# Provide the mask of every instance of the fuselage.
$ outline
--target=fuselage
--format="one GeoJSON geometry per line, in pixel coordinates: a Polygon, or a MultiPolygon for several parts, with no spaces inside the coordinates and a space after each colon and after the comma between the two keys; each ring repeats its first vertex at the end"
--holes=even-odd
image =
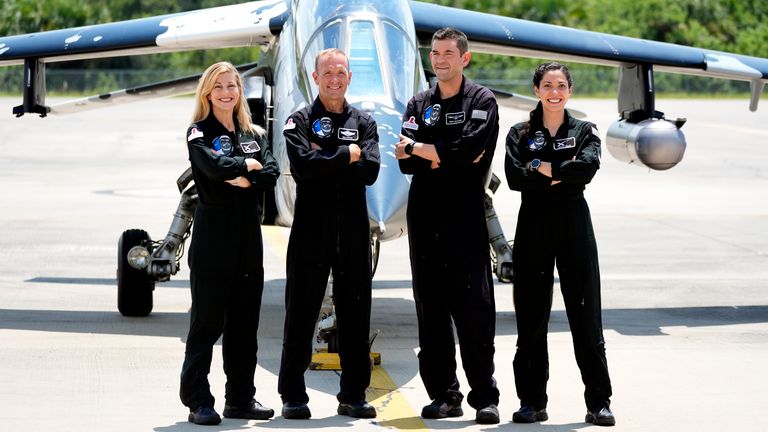
{"type": "Polygon", "coordinates": [[[358,1],[334,2],[319,0],[293,0],[290,14],[278,39],[267,50],[265,60],[272,65],[274,79],[273,116],[272,126],[273,151],[281,168],[281,174],[275,191],[278,214],[277,223],[289,226],[293,219],[295,192],[295,182],[291,176],[283,135],[284,120],[292,113],[313,102],[318,93],[312,77],[317,53],[326,48],[340,48],[348,54],[352,77],[346,99],[352,105],[372,115],[377,123],[380,141],[381,167],[377,181],[367,189],[368,210],[372,232],[381,240],[393,239],[406,234],[405,216],[410,179],[400,172],[394,151],[401,128],[403,112],[409,99],[427,86],[418,54],[415,32],[408,2],[404,0],[381,2],[358,1]]]}

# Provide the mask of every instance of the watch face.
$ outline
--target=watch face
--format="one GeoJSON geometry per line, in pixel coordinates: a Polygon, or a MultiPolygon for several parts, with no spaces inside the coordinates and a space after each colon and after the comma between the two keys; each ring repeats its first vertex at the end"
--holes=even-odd
{"type": "Polygon", "coordinates": [[[532,159],[530,166],[532,170],[538,169],[541,164],[541,161],[538,159],[534,159],[533,161],[532,159]]]}

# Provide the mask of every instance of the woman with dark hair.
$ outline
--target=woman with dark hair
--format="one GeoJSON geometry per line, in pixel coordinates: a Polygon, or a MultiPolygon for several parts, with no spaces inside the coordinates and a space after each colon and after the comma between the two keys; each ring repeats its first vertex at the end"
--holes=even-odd
{"type": "Polygon", "coordinates": [[[223,415],[228,418],[269,419],[275,413],[255,400],[254,374],[257,362],[257,334],[264,280],[262,240],[260,222],[259,199],[262,192],[274,188],[279,170],[267,141],[266,130],[252,124],[239,73],[231,63],[220,62],[210,66],[200,78],[196,92],[194,114],[186,135],[190,161],[199,199],[195,212],[189,259],[192,301],[190,324],[181,376],[180,399],[190,410],[188,420],[194,424],[211,425],[220,423],[221,418],[214,408],[214,398],[210,391],[208,379],[214,343],[222,336],[223,365],[227,380],[223,415]]]}
{"type": "Polygon", "coordinates": [[[572,93],[573,82],[567,67],[552,61],[538,66],[533,77],[534,91],[540,100],[528,121],[513,125],[506,139],[505,171],[509,187],[521,192],[521,202],[513,247],[514,299],[518,336],[514,367],[517,394],[522,406],[512,417],[517,424],[548,420],[546,387],[549,374],[547,331],[551,309],[555,266],[558,274],[572,336],[576,359],[585,387],[584,395],[588,412],[584,421],[597,425],[614,426],[615,419],[610,409],[611,386],[605,353],[601,313],[600,281],[597,248],[589,209],[583,195],[586,185],[591,181],[600,165],[600,140],[594,124],[573,118],[564,107],[572,93]]]}

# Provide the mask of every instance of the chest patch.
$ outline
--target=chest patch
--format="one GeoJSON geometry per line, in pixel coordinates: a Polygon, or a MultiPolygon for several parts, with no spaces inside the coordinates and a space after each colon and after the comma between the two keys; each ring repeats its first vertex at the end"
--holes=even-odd
{"type": "Polygon", "coordinates": [[[343,128],[339,128],[338,131],[337,137],[342,140],[353,141],[358,141],[359,136],[358,130],[354,129],[343,128]]]}
{"type": "Polygon", "coordinates": [[[222,136],[215,138],[213,142],[212,152],[214,156],[228,156],[232,153],[233,147],[232,141],[230,137],[226,135],[222,135],[222,136]]]}
{"type": "Polygon", "coordinates": [[[528,146],[529,150],[534,151],[538,151],[544,148],[546,144],[546,139],[542,131],[536,131],[533,137],[528,139],[528,146]]]}
{"type": "Polygon", "coordinates": [[[332,132],[333,128],[331,119],[328,117],[324,117],[314,121],[312,125],[312,132],[317,136],[321,138],[326,138],[330,136],[332,132]]]}
{"type": "Polygon", "coordinates": [[[419,126],[416,122],[414,116],[410,116],[410,117],[407,122],[403,122],[402,127],[404,129],[414,130],[418,130],[419,126]]]}
{"type": "Polygon", "coordinates": [[[446,116],[446,125],[450,125],[461,124],[465,122],[465,112],[461,111],[463,112],[447,113],[446,116]]]}
{"type": "Polygon", "coordinates": [[[555,140],[553,148],[555,149],[553,150],[562,150],[576,147],[576,141],[575,137],[567,137],[569,138],[559,139],[555,140]]]}
{"type": "Polygon", "coordinates": [[[260,147],[257,141],[244,141],[240,142],[240,147],[244,154],[250,154],[258,152],[260,149],[260,147]]]}
{"type": "Polygon", "coordinates": [[[424,112],[423,117],[423,121],[425,125],[430,126],[436,124],[440,117],[441,111],[441,104],[435,104],[428,107],[424,112]]]}

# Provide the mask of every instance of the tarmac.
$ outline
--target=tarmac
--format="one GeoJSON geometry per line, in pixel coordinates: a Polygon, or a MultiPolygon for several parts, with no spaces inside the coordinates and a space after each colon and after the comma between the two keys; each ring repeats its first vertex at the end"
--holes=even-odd
{"type": "MultiPolygon", "coordinates": [[[[175,180],[188,165],[184,136],[193,107],[190,97],[146,102],[55,118],[12,117],[10,107],[22,103],[19,98],[0,98],[0,420],[0,431],[189,431],[205,429],[186,422],[187,411],[178,398],[179,376],[189,318],[189,275],[185,256],[180,274],[155,288],[153,313],[147,318],[126,318],[117,313],[115,274],[118,236],[126,229],[143,228],[157,240],[165,235],[178,202],[175,180]]],[[[599,246],[606,347],[613,388],[612,408],[617,418],[616,431],[767,431],[768,395],[768,108],[749,113],[747,100],[658,100],[655,106],[669,118],[686,117],[687,153],[680,166],[661,172],[622,164],[604,150],[602,167],[587,191],[599,246]]],[[[467,404],[463,418],[423,421],[418,413],[429,401],[417,371],[418,343],[406,237],[382,244],[380,264],[374,279],[372,329],[381,331],[373,348],[382,354],[383,364],[375,369],[369,396],[379,415],[371,421],[336,416],[337,372],[307,371],[312,420],[283,420],[276,388],[281,349],[287,227],[264,227],[266,284],[261,317],[256,399],[276,410],[278,416],[268,421],[227,420],[206,430],[354,430],[574,431],[599,428],[584,422],[583,391],[557,282],[550,328],[549,421],[528,425],[512,424],[512,414],[518,407],[512,368],[516,335],[511,284],[497,283],[496,377],[501,394],[499,425],[477,425],[467,404]]],[[[576,95],[568,104],[587,113],[603,134],[616,116],[615,100],[581,100],[576,95]]],[[[513,237],[520,197],[503,184],[493,201],[509,239],[513,237]]],[[[504,109],[494,167],[503,181],[503,140],[509,127],[527,114],[504,109]]],[[[210,378],[219,413],[223,408],[224,376],[217,344],[210,378]]],[[[463,373],[459,370],[463,390],[468,390],[463,373]]]]}

